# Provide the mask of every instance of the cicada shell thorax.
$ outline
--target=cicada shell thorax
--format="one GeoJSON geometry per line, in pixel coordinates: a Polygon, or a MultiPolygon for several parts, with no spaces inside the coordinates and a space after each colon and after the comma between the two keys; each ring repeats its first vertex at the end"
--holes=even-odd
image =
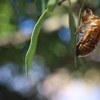
{"type": "Polygon", "coordinates": [[[89,24],[95,20],[98,20],[100,18],[98,16],[93,14],[93,13],[89,8],[88,10],[84,10],[81,17],[83,25],[84,24],[89,24]]]}

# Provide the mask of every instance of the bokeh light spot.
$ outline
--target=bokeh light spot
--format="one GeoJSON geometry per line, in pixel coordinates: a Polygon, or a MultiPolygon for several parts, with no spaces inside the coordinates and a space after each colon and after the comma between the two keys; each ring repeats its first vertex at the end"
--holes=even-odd
{"type": "Polygon", "coordinates": [[[65,42],[69,42],[71,38],[69,29],[64,27],[60,29],[58,33],[59,38],[63,41],[65,42]]]}
{"type": "Polygon", "coordinates": [[[32,19],[28,19],[24,21],[19,24],[19,32],[20,30],[22,34],[28,35],[32,34],[32,32],[36,22],[32,19]]]}
{"type": "Polygon", "coordinates": [[[59,57],[63,57],[66,53],[66,49],[63,45],[59,43],[60,44],[58,44],[54,47],[54,51],[55,55],[59,57]]]}

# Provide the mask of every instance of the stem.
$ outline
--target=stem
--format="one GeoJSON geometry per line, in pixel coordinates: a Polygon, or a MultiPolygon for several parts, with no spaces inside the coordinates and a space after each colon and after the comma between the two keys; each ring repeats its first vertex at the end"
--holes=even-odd
{"type": "Polygon", "coordinates": [[[69,7],[71,7],[71,4],[70,0],[68,0],[69,4],[69,7]]]}
{"type": "MultiPolygon", "coordinates": [[[[81,14],[83,7],[84,9],[84,5],[86,1],[87,0],[84,0],[81,7],[79,11],[78,19],[78,23],[77,28],[80,24],[81,18],[81,14]]],[[[75,67],[77,67],[77,60],[76,53],[75,51],[74,63],[75,67]]],[[[76,35],[75,39],[75,43],[77,43],[78,39],[78,35],[76,35]]],[[[82,60],[80,59],[79,61],[83,64],[82,60]]]]}

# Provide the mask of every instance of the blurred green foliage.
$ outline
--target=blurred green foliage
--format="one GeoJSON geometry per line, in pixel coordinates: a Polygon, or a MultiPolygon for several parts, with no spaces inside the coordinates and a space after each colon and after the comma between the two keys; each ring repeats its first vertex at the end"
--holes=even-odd
{"type": "Polygon", "coordinates": [[[0,10],[1,8],[0,13],[0,34],[5,35],[9,35],[13,33],[11,32],[14,32],[16,28],[16,26],[14,26],[14,25],[10,23],[11,16],[13,15],[13,9],[9,1],[6,1],[6,3],[0,3],[0,10]]]}

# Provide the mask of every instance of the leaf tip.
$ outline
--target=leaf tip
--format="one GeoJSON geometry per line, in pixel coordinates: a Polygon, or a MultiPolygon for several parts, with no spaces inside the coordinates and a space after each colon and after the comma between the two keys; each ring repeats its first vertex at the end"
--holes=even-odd
{"type": "Polygon", "coordinates": [[[26,76],[28,76],[28,72],[26,72],[26,76]]]}

